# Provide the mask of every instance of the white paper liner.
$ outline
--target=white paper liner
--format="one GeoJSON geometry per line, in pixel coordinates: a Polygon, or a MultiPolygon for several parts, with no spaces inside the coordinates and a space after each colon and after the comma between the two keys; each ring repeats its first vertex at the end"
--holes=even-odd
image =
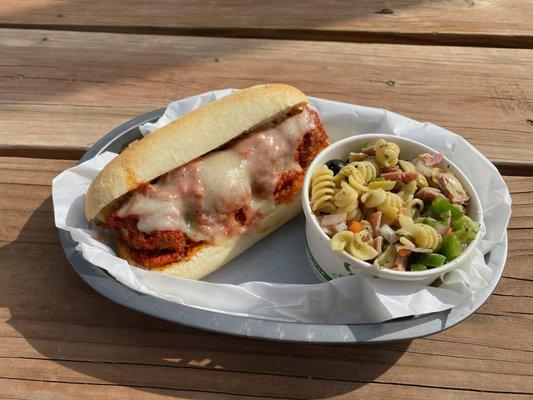
{"type": "MultiPolygon", "coordinates": [[[[465,173],[476,189],[482,204],[486,234],[471,258],[460,267],[442,277],[444,284],[437,288],[418,284],[403,283],[379,279],[369,279],[357,275],[318,284],[279,283],[260,281],[263,269],[288,271],[294,266],[296,278],[304,257],[304,221],[300,216],[280,229],[287,242],[278,240],[275,248],[265,248],[265,244],[273,243],[273,237],[266,238],[222,269],[232,274],[230,279],[223,275],[222,281],[243,282],[236,284],[195,281],[166,276],[134,267],[115,255],[113,249],[101,241],[98,229],[85,221],[83,201],[88,186],[98,173],[116,154],[105,153],[60,174],[53,180],[53,198],[56,226],[71,233],[73,240],[79,243],[76,249],[91,263],[102,268],[122,283],[140,292],[189,306],[227,314],[283,321],[328,324],[373,323],[401,317],[414,316],[455,308],[453,312],[460,312],[472,306],[476,292],[488,285],[493,270],[485,262],[484,255],[497,245],[506,246],[505,234],[511,211],[511,199],[505,183],[495,167],[478,151],[463,138],[433,124],[418,122],[389,111],[314,98],[310,98],[310,103],[318,111],[332,142],[347,136],[368,133],[394,134],[421,142],[443,153],[465,173]],[[299,265],[286,265],[284,259],[299,265]],[[269,256],[277,265],[269,264],[269,256]]],[[[144,124],[140,129],[146,134],[202,105],[234,92],[236,89],[224,89],[191,97],[171,103],[157,124],[144,124]]]]}

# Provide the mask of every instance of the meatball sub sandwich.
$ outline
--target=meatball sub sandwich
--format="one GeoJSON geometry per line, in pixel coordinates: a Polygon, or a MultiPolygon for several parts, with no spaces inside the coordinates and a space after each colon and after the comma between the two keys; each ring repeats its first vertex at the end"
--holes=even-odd
{"type": "Polygon", "coordinates": [[[295,87],[279,84],[253,86],[199,108],[132,144],[106,166],[89,187],[86,198],[86,218],[112,230],[120,256],[133,265],[167,274],[193,279],[199,279],[214,271],[300,212],[300,193],[305,170],[317,154],[328,145],[328,139],[317,113],[309,108],[305,95],[295,87]]]}

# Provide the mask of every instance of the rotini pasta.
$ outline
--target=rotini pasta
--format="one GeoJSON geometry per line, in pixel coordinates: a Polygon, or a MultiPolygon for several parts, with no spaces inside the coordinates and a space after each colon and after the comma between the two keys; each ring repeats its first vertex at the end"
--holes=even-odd
{"type": "Polygon", "coordinates": [[[376,155],[376,159],[379,164],[384,167],[390,167],[394,166],[398,164],[399,158],[400,150],[398,145],[394,143],[385,141],[384,139],[379,139],[374,146],[376,155]]]}
{"type": "Polygon", "coordinates": [[[369,183],[369,188],[372,189],[382,189],[386,191],[392,190],[395,186],[396,185],[396,181],[384,180],[380,180],[382,181],[373,181],[369,183]]]}
{"type": "Polygon", "coordinates": [[[353,165],[361,174],[365,182],[367,183],[376,178],[378,173],[378,169],[374,163],[370,161],[364,160],[366,161],[358,161],[350,163],[349,165],[353,165]]]}
{"type": "Polygon", "coordinates": [[[397,231],[397,234],[406,237],[418,247],[432,250],[436,250],[442,240],[441,236],[436,231],[433,227],[422,223],[416,223],[409,217],[404,215],[400,215],[399,220],[401,228],[397,231]]]}
{"type": "Polygon", "coordinates": [[[416,169],[414,164],[408,161],[404,160],[399,160],[399,164],[402,170],[406,172],[416,172],[416,169]]]}
{"type": "Polygon", "coordinates": [[[374,241],[371,234],[367,230],[363,230],[357,233],[354,233],[350,231],[342,231],[337,233],[332,237],[331,244],[333,250],[338,251],[342,251],[344,250],[356,258],[363,261],[370,260],[374,258],[378,255],[378,251],[373,247],[374,241]]]}
{"type": "Polygon", "coordinates": [[[402,193],[402,197],[403,201],[407,203],[413,200],[417,187],[417,185],[415,181],[411,181],[406,185],[404,187],[401,193],[402,193]]]}
{"type": "Polygon", "coordinates": [[[327,166],[323,165],[316,170],[313,174],[311,184],[311,194],[312,210],[315,212],[331,213],[335,211],[336,207],[334,203],[335,188],[335,184],[333,172],[327,166]]]}
{"type": "Polygon", "coordinates": [[[424,206],[423,202],[419,199],[415,199],[414,195],[417,189],[417,185],[416,181],[412,181],[405,185],[403,189],[400,193],[403,200],[407,216],[414,217],[417,211],[420,212],[424,206]]]}
{"type": "Polygon", "coordinates": [[[472,241],[479,229],[479,224],[466,216],[468,196],[455,176],[439,167],[443,157],[438,154],[422,154],[410,161],[400,159],[400,150],[397,144],[379,138],[373,145],[367,144],[348,155],[345,159],[333,159],[315,170],[311,180],[310,193],[312,209],[324,231],[331,239],[331,249],[340,252],[344,251],[360,260],[372,262],[376,268],[386,268],[401,271],[418,271],[439,266],[456,257],[472,241]],[[410,253],[424,253],[414,257],[410,253]],[[438,187],[439,191],[427,186],[438,187]]]}
{"type": "Polygon", "coordinates": [[[388,246],[386,250],[380,255],[376,258],[373,264],[376,268],[383,268],[390,269],[393,267],[397,252],[395,246],[388,246]]]}
{"type": "Polygon", "coordinates": [[[331,246],[332,250],[337,251],[341,251],[345,250],[345,249],[351,241],[353,239],[354,233],[350,231],[340,231],[335,234],[331,239],[331,246]]]}
{"type": "Polygon", "coordinates": [[[335,177],[335,182],[338,188],[340,186],[342,181],[347,180],[350,186],[356,190],[359,194],[364,192],[369,189],[366,185],[366,181],[360,171],[352,164],[348,164],[341,169],[335,177]]]}
{"type": "Polygon", "coordinates": [[[356,220],[358,221],[362,219],[363,217],[363,215],[361,209],[358,207],[354,207],[356,208],[350,208],[346,209],[347,217],[347,222],[352,222],[350,221],[356,220]]]}
{"type": "Polygon", "coordinates": [[[361,225],[361,229],[366,231],[373,235],[373,230],[369,222],[365,220],[362,220],[360,221],[361,225]]]}
{"type": "Polygon", "coordinates": [[[336,193],[334,197],[334,204],[336,207],[338,213],[347,213],[347,221],[349,221],[357,218],[360,219],[362,215],[360,210],[358,206],[358,194],[356,190],[345,181],[341,181],[341,187],[336,193]]]}
{"type": "Polygon", "coordinates": [[[358,195],[357,191],[353,188],[346,182],[342,180],[341,187],[335,195],[334,202],[335,206],[340,209],[348,207],[352,205],[358,206],[358,195]]]}
{"type": "Polygon", "coordinates": [[[415,198],[408,202],[407,202],[405,206],[406,210],[406,214],[413,218],[416,216],[421,214],[423,210],[424,206],[424,204],[422,200],[417,198],[415,198]]]}
{"type": "Polygon", "coordinates": [[[391,220],[397,219],[401,208],[403,206],[403,202],[401,198],[397,194],[379,189],[373,189],[369,190],[361,196],[361,201],[369,208],[376,208],[380,211],[391,220]]]}

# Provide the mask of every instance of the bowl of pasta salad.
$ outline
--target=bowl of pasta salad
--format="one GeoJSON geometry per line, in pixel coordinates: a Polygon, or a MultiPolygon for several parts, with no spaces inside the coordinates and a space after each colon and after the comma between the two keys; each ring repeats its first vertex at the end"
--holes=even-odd
{"type": "Polygon", "coordinates": [[[479,199],[472,185],[464,174],[448,159],[433,149],[415,141],[393,135],[367,134],[347,138],[333,144],[320,153],[308,169],[303,184],[302,201],[306,219],[306,248],[310,265],[320,278],[324,280],[361,273],[368,276],[404,281],[429,283],[468,260],[482,234],[482,212],[479,199]]]}

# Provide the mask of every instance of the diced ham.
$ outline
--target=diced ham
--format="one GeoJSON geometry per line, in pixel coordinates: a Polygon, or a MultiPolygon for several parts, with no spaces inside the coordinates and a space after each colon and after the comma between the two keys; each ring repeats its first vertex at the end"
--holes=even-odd
{"type": "Polygon", "coordinates": [[[448,172],[444,173],[437,173],[437,180],[442,191],[451,202],[456,203],[464,203],[468,201],[469,197],[466,193],[460,182],[453,173],[448,172]]]}
{"type": "Polygon", "coordinates": [[[395,258],[393,266],[390,268],[399,271],[406,271],[408,260],[410,254],[409,254],[402,256],[398,254],[397,254],[395,258]]]}
{"type": "Polygon", "coordinates": [[[382,217],[382,213],[381,211],[377,211],[373,213],[368,217],[368,220],[372,228],[373,232],[373,236],[376,237],[380,236],[380,229],[382,217]]]}
{"type": "Polygon", "coordinates": [[[380,170],[381,174],[386,173],[392,172],[396,172],[401,171],[401,169],[400,167],[396,165],[397,166],[387,167],[382,167],[380,170]]]}
{"type": "Polygon", "coordinates": [[[444,238],[452,233],[452,229],[451,227],[447,227],[446,230],[441,230],[437,232],[443,236],[443,238],[444,238]]]}
{"type": "Polygon", "coordinates": [[[416,170],[426,177],[430,177],[436,173],[441,172],[440,168],[427,165],[426,160],[431,157],[434,157],[430,154],[427,153],[419,155],[414,161],[413,159],[413,163],[415,166],[416,170]]]}
{"type": "Polygon", "coordinates": [[[401,178],[404,183],[406,184],[412,181],[417,179],[418,175],[418,173],[416,172],[402,172],[401,174],[401,178]]]}
{"type": "Polygon", "coordinates": [[[438,197],[442,198],[446,198],[445,197],[441,192],[440,190],[435,188],[429,187],[424,187],[419,190],[414,196],[421,199],[426,203],[433,201],[433,200],[438,197]]]}
{"type": "Polygon", "coordinates": [[[400,180],[402,176],[402,174],[400,171],[396,171],[394,172],[390,172],[381,174],[381,177],[387,180],[392,180],[392,181],[396,180],[400,180]]]}
{"type": "Polygon", "coordinates": [[[443,158],[443,155],[439,153],[433,155],[427,154],[425,154],[421,157],[423,161],[426,166],[433,166],[441,162],[443,158]]]}
{"type": "Polygon", "coordinates": [[[374,146],[370,146],[362,149],[361,152],[368,155],[375,155],[375,150],[374,146]]]}
{"type": "Polygon", "coordinates": [[[383,237],[379,236],[378,236],[374,238],[374,247],[377,252],[378,252],[378,256],[381,255],[382,251],[383,237]]]}
{"type": "Polygon", "coordinates": [[[449,229],[450,229],[449,225],[442,224],[444,225],[438,225],[436,229],[437,233],[443,236],[447,233],[448,233],[449,229]]]}

